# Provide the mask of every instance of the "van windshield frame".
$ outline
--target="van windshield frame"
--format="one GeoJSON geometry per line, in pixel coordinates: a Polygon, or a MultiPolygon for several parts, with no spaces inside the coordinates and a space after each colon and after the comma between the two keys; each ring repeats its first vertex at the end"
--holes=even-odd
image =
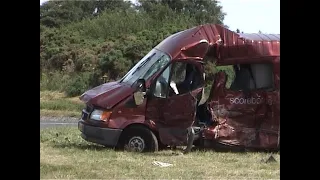
{"type": "Polygon", "coordinates": [[[137,81],[139,79],[144,79],[147,81],[149,77],[150,77],[155,73],[159,71],[166,65],[171,61],[171,57],[167,54],[166,53],[154,48],[146,55],[134,66],[130,69],[126,75],[121,78],[120,83],[126,83],[131,85],[137,81]],[[154,67],[156,64],[160,64],[161,62],[162,66],[157,66],[157,69],[150,74],[146,75],[147,72],[150,72],[150,68],[154,67]]]}

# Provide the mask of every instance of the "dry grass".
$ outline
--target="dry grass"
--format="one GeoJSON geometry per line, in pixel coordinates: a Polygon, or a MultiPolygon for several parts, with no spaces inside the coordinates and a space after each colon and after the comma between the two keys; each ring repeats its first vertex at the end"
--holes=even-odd
{"type": "Polygon", "coordinates": [[[74,111],[58,110],[54,110],[42,109],[40,110],[40,114],[41,116],[58,117],[80,117],[81,115],[81,111],[74,111]]]}
{"type": "Polygon", "coordinates": [[[60,116],[76,117],[81,115],[81,111],[85,105],[80,101],[78,97],[69,98],[65,97],[64,93],[59,92],[47,91],[40,91],[40,115],[43,116],[52,116],[56,117],[57,116],[62,117],[60,116]]]}
{"type": "Polygon", "coordinates": [[[212,151],[196,151],[186,155],[175,155],[170,151],[162,151],[155,153],[146,153],[142,154],[138,153],[122,152],[116,151],[86,142],[79,135],[79,131],[74,127],[62,127],[64,128],[45,129],[40,131],[40,175],[41,179],[138,179],[280,179],[280,154],[274,155],[278,162],[266,164],[261,162],[261,159],[265,158],[269,155],[265,153],[220,153],[212,151]],[[173,164],[173,167],[158,167],[151,164],[155,160],[173,164]]]}
{"type": "Polygon", "coordinates": [[[55,91],[40,91],[40,101],[46,101],[60,99],[65,98],[65,97],[64,93],[55,91]]]}

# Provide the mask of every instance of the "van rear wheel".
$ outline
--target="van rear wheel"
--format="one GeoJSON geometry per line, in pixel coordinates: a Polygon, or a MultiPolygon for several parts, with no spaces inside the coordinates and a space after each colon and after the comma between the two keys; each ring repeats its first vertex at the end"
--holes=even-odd
{"type": "Polygon", "coordinates": [[[124,133],[125,133],[123,138],[124,142],[124,150],[130,151],[141,152],[153,152],[158,151],[159,145],[158,146],[158,141],[156,137],[153,132],[146,128],[142,127],[130,127],[130,128],[124,131],[124,133]]]}

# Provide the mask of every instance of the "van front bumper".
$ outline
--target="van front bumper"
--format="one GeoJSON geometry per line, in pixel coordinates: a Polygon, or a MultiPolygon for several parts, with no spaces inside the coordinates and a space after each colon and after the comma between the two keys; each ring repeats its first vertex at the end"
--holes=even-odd
{"type": "Polygon", "coordinates": [[[78,123],[78,128],[81,132],[81,136],[84,140],[106,146],[111,147],[115,147],[117,144],[120,136],[122,132],[122,130],[120,129],[102,128],[94,126],[87,124],[82,120],[81,119],[78,123]]]}

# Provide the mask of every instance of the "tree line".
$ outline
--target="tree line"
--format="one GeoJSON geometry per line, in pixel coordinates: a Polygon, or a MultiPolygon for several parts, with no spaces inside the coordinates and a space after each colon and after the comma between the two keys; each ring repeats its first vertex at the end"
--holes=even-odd
{"type": "MultiPolygon", "coordinates": [[[[222,9],[217,0],[138,0],[137,4],[133,4],[129,1],[119,0],[110,1],[92,0],[87,1],[47,1],[40,6],[40,85],[42,90],[53,90],[64,91],[69,96],[75,96],[80,94],[89,88],[101,84],[103,80],[103,76],[107,77],[107,81],[116,80],[121,77],[138,61],[150,50],[165,38],[174,33],[200,24],[211,23],[222,24],[225,14],[222,9]]],[[[209,75],[215,72],[214,64],[209,63],[205,65],[209,71],[209,75]]]]}

